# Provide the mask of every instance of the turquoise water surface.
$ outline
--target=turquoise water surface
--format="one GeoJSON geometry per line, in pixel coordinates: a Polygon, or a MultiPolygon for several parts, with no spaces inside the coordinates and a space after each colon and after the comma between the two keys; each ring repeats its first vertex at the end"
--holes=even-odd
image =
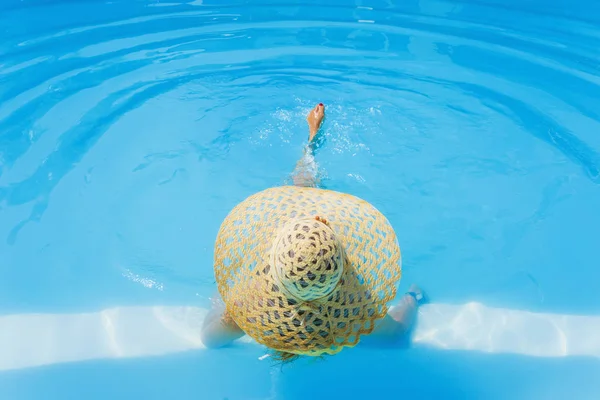
{"type": "Polygon", "coordinates": [[[600,3],[592,1],[282,0],[275,3],[251,0],[115,0],[111,1],[2,0],[0,8],[0,399],[340,399],[344,398],[495,399],[600,399],[600,271],[598,259],[600,211],[600,3]],[[356,348],[321,361],[303,360],[283,367],[260,358],[266,350],[247,341],[219,351],[203,350],[197,328],[216,291],[212,266],[214,240],[222,219],[239,201],[259,190],[286,182],[307,140],[306,114],[319,101],[327,107],[317,159],[327,188],[355,194],[371,202],[388,217],[397,232],[403,256],[402,291],[415,282],[427,290],[433,304],[423,307],[411,349],[356,348]]]}

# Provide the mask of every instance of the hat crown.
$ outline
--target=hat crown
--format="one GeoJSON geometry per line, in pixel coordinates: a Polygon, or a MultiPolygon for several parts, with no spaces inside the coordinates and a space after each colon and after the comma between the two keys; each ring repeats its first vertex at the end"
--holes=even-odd
{"type": "Polygon", "coordinates": [[[327,224],[316,219],[303,219],[299,220],[293,220],[284,225],[276,239],[273,253],[275,274],[282,288],[295,298],[302,301],[312,301],[330,294],[336,287],[342,276],[344,267],[342,247],[334,232],[327,224]]]}

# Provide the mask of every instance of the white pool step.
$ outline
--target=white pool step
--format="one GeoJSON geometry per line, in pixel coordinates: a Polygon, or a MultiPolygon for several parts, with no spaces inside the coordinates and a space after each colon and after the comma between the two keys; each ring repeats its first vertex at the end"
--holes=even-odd
{"type": "MultiPolygon", "coordinates": [[[[98,312],[77,314],[24,314],[0,316],[0,371],[68,362],[110,358],[126,358],[163,355],[197,349],[204,349],[199,332],[207,310],[194,307],[155,306],[151,307],[117,307],[98,312]]],[[[478,303],[468,303],[463,305],[429,304],[421,307],[417,326],[413,338],[414,345],[434,347],[440,349],[518,354],[539,357],[583,356],[600,357],[600,316],[570,315],[531,312],[519,310],[489,307],[478,303]]],[[[256,345],[250,338],[244,337],[239,341],[250,345],[256,345]]]]}

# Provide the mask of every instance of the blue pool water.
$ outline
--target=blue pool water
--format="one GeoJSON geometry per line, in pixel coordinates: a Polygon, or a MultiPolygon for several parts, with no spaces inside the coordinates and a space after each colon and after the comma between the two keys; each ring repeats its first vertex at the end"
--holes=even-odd
{"type": "Polygon", "coordinates": [[[598,255],[600,216],[600,3],[592,1],[283,0],[275,4],[251,0],[116,0],[112,1],[2,0],[0,10],[0,399],[300,399],[309,398],[533,399],[600,399],[600,307],[598,255]],[[194,309],[205,310],[216,290],[212,268],[213,244],[220,222],[235,204],[256,191],[286,182],[307,137],[305,114],[318,101],[327,105],[321,146],[316,156],[328,188],[359,195],[381,209],[396,229],[403,254],[402,291],[414,282],[426,288],[433,303],[423,310],[414,345],[409,349],[356,348],[324,361],[304,360],[282,368],[259,358],[265,350],[246,342],[221,351],[202,350],[195,340],[194,309]],[[161,320],[160,333],[149,321],[161,320]],[[172,346],[171,337],[186,337],[172,346]]]}

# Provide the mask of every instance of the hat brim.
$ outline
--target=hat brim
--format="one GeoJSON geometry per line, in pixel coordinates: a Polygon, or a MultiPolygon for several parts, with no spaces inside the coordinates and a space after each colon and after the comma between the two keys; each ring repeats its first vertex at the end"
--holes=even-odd
{"type": "Polygon", "coordinates": [[[387,303],[395,297],[401,274],[401,256],[395,232],[387,219],[371,204],[354,196],[329,190],[291,186],[285,186],[265,190],[249,197],[234,208],[221,224],[215,246],[215,273],[219,291],[231,316],[244,332],[261,343],[275,350],[298,354],[314,355],[338,353],[343,347],[357,345],[361,335],[372,332],[376,320],[384,317],[387,312],[387,303]],[[315,216],[325,217],[344,249],[346,265],[342,279],[333,292],[324,298],[308,303],[299,303],[285,296],[274,282],[273,269],[269,264],[271,247],[279,229],[290,220],[315,216]]]}

